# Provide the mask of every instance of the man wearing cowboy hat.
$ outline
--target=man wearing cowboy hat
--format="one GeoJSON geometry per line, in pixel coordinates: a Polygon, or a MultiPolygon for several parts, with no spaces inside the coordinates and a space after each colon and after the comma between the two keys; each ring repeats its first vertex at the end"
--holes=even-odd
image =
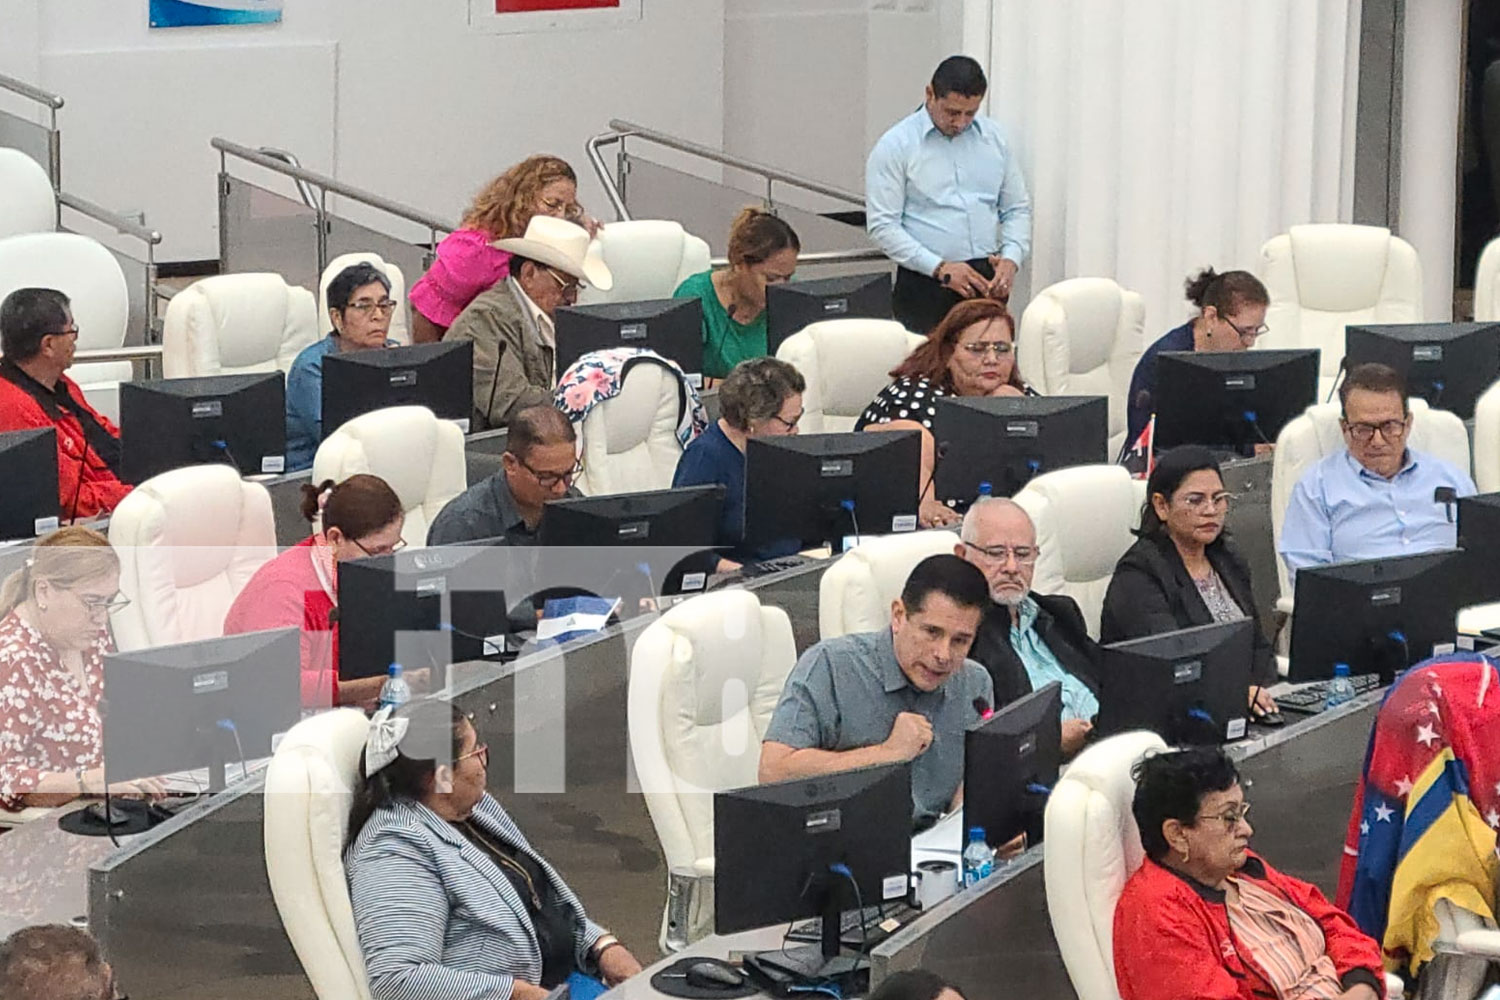
{"type": "Polygon", "coordinates": [[[554,318],[557,307],[574,303],[581,281],[603,291],[612,287],[612,277],[584,228],[561,219],[539,214],[531,219],[524,237],[498,240],[492,245],[513,254],[508,277],[474,299],[445,333],[443,341],[473,341],[473,431],[507,426],[513,416],[526,407],[550,402],[556,384],[554,318]]]}

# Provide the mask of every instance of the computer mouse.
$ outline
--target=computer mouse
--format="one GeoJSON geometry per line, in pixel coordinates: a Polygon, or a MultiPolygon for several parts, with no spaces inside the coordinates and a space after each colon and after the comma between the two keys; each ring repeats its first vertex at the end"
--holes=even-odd
{"type": "Polygon", "coordinates": [[[90,818],[103,825],[110,827],[117,827],[129,823],[132,815],[118,803],[108,803],[101,800],[92,803],[86,807],[86,811],[90,818]]]}
{"type": "Polygon", "coordinates": [[[690,965],[685,972],[685,983],[695,988],[708,990],[736,988],[744,984],[744,975],[724,963],[710,961],[702,961],[690,965]]]}
{"type": "Polygon", "coordinates": [[[1260,715],[1255,720],[1258,724],[1269,727],[1279,727],[1285,725],[1285,717],[1278,711],[1272,711],[1267,713],[1260,715]]]}

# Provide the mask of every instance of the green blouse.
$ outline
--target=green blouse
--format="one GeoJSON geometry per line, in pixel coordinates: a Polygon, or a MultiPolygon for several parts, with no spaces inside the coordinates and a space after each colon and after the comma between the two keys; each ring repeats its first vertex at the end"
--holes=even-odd
{"type": "Polygon", "coordinates": [[[711,271],[705,271],[685,279],[674,293],[674,298],[697,297],[702,304],[704,357],[703,375],[713,378],[723,378],[738,362],[767,355],[767,322],[765,310],[751,323],[743,324],[731,319],[714,289],[711,271]]]}

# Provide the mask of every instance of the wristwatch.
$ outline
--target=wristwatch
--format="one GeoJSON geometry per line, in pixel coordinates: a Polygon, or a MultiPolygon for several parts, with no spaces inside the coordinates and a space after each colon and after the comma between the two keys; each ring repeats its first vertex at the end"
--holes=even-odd
{"type": "Polygon", "coordinates": [[[611,933],[605,933],[598,938],[592,946],[586,958],[596,972],[598,970],[600,957],[609,949],[621,945],[620,941],[611,933]]]}
{"type": "Polygon", "coordinates": [[[945,285],[949,283],[949,277],[941,274],[942,269],[946,262],[940,260],[930,276],[934,279],[940,281],[945,285]]]}

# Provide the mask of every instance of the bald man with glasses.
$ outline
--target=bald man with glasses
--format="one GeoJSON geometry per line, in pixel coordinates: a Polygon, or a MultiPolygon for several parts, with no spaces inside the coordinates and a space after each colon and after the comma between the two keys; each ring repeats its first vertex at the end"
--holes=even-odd
{"type": "Polygon", "coordinates": [[[977,567],[985,575],[993,602],[986,610],[969,655],[992,675],[997,709],[1055,680],[1063,688],[1062,747],[1065,757],[1074,756],[1086,742],[1099,707],[1098,647],[1089,635],[1079,606],[1070,597],[1033,594],[1031,587],[1039,550],[1034,526],[1025,510],[1007,498],[984,498],[972,505],[965,516],[955,554],[977,567]]]}

